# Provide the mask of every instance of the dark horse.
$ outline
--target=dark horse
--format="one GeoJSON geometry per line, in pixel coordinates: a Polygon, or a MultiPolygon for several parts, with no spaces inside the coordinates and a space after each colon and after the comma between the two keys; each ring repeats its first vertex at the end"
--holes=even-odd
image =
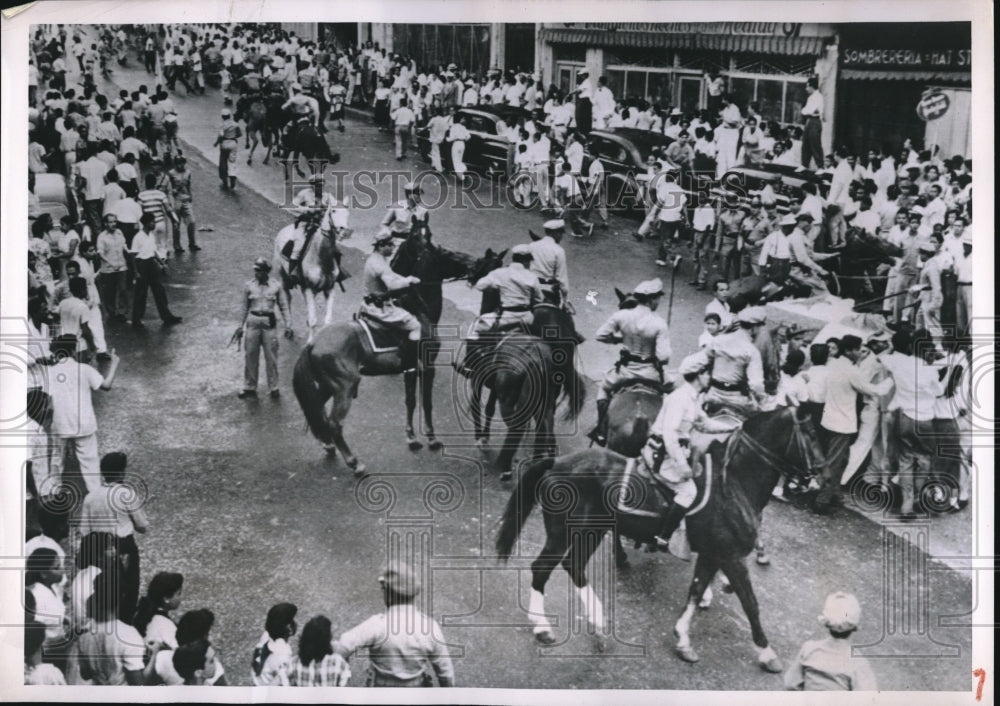
{"type": "Polygon", "coordinates": [[[332,153],[329,144],[321,132],[310,123],[288,125],[282,141],[284,153],[294,165],[296,173],[300,176],[305,176],[299,164],[300,155],[304,157],[309,164],[318,160],[332,165],[340,161],[339,153],[332,153]]]}
{"type": "MultiPolygon", "coordinates": [[[[481,339],[492,338],[494,342],[492,349],[478,355],[470,379],[470,408],[473,418],[477,444],[484,450],[489,439],[490,420],[498,402],[508,431],[496,460],[502,480],[509,480],[514,456],[527,432],[528,424],[534,421],[536,449],[545,455],[556,454],[555,431],[555,409],[563,397],[567,403],[564,420],[574,420],[582,408],[585,396],[585,384],[575,365],[576,349],[579,341],[572,315],[562,307],[552,302],[547,302],[535,307],[527,333],[514,332],[506,335],[482,334],[481,339]],[[490,391],[483,415],[482,402],[484,387],[490,391]]],[[[480,314],[497,310],[498,298],[485,293],[480,314]]]]}
{"type": "Polygon", "coordinates": [[[262,143],[266,151],[262,164],[268,165],[272,149],[272,132],[267,119],[268,107],[263,95],[255,92],[242,95],[238,100],[236,105],[235,120],[244,120],[246,126],[245,147],[249,150],[247,164],[252,166],[252,157],[258,143],[262,143]]]}
{"type": "MultiPolygon", "coordinates": [[[[359,386],[362,374],[394,374],[401,370],[398,355],[374,353],[365,345],[366,335],[358,321],[350,321],[324,327],[317,333],[314,341],[303,349],[296,363],[293,376],[293,388],[313,435],[323,443],[329,454],[339,450],[347,463],[360,477],[366,469],[353,454],[344,439],[343,424],[359,386]],[[328,415],[326,405],[332,400],[332,408],[328,415]]],[[[414,238],[427,240],[425,255],[411,271],[421,277],[423,290],[414,285],[394,294],[398,304],[418,318],[422,326],[421,355],[416,375],[406,376],[407,420],[407,442],[413,450],[421,447],[413,432],[412,419],[416,404],[417,377],[422,379],[426,435],[432,448],[440,448],[440,443],[434,435],[432,419],[432,392],[434,376],[434,359],[440,349],[435,335],[433,315],[440,317],[440,285],[444,280],[466,277],[491,265],[490,258],[475,259],[468,255],[430,246],[429,235],[411,235],[408,241],[415,252],[418,248],[414,238]],[[433,285],[437,288],[438,303],[425,301],[423,293],[434,294],[433,285]]],[[[395,265],[404,269],[397,256],[395,265]]]]}
{"type": "Polygon", "coordinates": [[[834,294],[860,302],[881,297],[885,292],[887,276],[879,271],[879,266],[891,264],[894,257],[902,256],[902,249],[889,243],[858,228],[849,228],[846,237],[846,245],[837,257],[830,259],[827,268],[835,273],[836,291],[831,288],[834,294]]]}
{"type": "MultiPolygon", "coordinates": [[[[783,665],[769,645],[761,624],[758,606],[744,559],[755,547],[761,515],[782,472],[800,474],[800,466],[810,467],[819,456],[816,434],[808,415],[795,408],[783,408],[751,417],[725,443],[713,438],[699,464],[704,470],[695,478],[699,494],[686,519],[687,537],[698,556],[686,606],[675,626],[678,655],[690,663],[700,659],[691,645],[689,631],[694,611],[716,573],[721,569],[737,594],[750,623],[760,665],[771,673],[781,671],[783,665]]],[[[525,471],[507,504],[495,545],[500,559],[505,562],[512,554],[513,546],[536,502],[542,506],[546,536],[545,546],[532,564],[532,587],[529,610],[537,640],[547,644],[553,641],[552,629],[545,617],[544,588],[552,572],[560,563],[568,573],[583,603],[589,625],[599,634],[607,634],[601,602],[587,582],[586,567],[607,531],[649,543],[659,527],[658,513],[633,514],[620,512],[621,498],[656,495],[649,486],[637,488],[626,480],[627,457],[604,449],[594,448],[561,457],[538,460],[525,471]]]]}

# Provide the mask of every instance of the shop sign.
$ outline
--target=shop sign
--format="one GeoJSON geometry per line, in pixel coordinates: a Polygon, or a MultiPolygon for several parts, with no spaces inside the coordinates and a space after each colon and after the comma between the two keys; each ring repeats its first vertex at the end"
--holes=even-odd
{"type": "Polygon", "coordinates": [[[926,121],[931,121],[940,118],[946,114],[950,106],[950,100],[947,95],[939,91],[929,91],[923,95],[917,106],[917,113],[921,120],[926,121]]]}
{"type": "Polygon", "coordinates": [[[866,48],[841,48],[840,57],[841,66],[858,69],[902,69],[925,70],[937,69],[970,71],[971,67],[971,50],[962,49],[944,50],[926,50],[866,48]]]}
{"type": "Polygon", "coordinates": [[[717,35],[799,37],[804,23],[747,22],[712,22],[694,23],[677,22],[673,23],[563,23],[566,28],[595,29],[610,31],[645,32],[649,33],[717,35]]]}

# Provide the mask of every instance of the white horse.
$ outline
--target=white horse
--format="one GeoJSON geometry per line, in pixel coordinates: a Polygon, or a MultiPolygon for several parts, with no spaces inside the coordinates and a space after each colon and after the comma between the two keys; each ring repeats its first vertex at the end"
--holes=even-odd
{"type": "Polygon", "coordinates": [[[289,307],[289,319],[291,319],[291,291],[296,285],[302,290],[307,307],[308,342],[312,343],[317,324],[315,309],[317,294],[321,292],[326,296],[326,310],[323,325],[332,324],[334,305],[334,288],[343,277],[339,264],[339,256],[335,241],[337,233],[332,227],[328,230],[320,228],[325,213],[321,210],[313,210],[302,215],[292,224],[285,227],[277,234],[274,250],[274,265],[279,274],[289,307]],[[297,273],[297,283],[290,273],[292,266],[289,259],[297,231],[300,231],[306,242],[301,256],[301,264],[297,273]]]}

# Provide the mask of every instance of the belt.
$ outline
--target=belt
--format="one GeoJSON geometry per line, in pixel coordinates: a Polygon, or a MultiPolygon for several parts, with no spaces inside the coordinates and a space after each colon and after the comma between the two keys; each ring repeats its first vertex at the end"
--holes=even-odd
{"type": "Polygon", "coordinates": [[[741,383],[725,383],[720,381],[712,380],[710,381],[711,386],[724,391],[731,392],[742,392],[745,386],[741,383]]]}
{"type": "Polygon", "coordinates": [[[532,310],[532,307],[529,305],[519,305],[517,306],[508,307],[506,306],[501,306],[501,313],[511,312],[518,313],[527,312],[532,310]]]}
{"type": "Polygon", "coordinates": [[[739,232],[734,232],[732,233],[726,233],[722,235],[727,238],[738,238],[740,234],[739,232]]]}
{"type": "Polygon", "coordinates": [[[272,311],[250,311],[249,313],[256,316],[269,317],[275,313],[272,311]]]}
{"type": "Polygon", "coordinates": [[[956,283],[959,286],[972,286],[972,282],[962,282],[960,281],[956,283]]]}

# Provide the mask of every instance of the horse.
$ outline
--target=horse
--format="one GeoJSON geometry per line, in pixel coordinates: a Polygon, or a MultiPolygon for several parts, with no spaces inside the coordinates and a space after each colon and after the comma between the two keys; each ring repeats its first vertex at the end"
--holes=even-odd
{"type": "MultiPolygon", "coordinates": [[[[484,450],[489,438],[489,422],[498,402],[508,432],[496,459],[501,481],[511,480],[513,458],[527,431],[528,422],[533,421],[535,426],[535,447],[543,454],[556,454],[554,430],[556,406],[564,397],[567,403],[564,421],[576,419],[584,404],[585,384],[575,365],[576,348],[579,340],[572,315],[561,306],[549,301],[535,307],[528,333],[512,333],[501,337],[491,351],[478,354],[470,379],[470,404],[477,444],[484,450]],[[484,416],[481,411],[483,387],[491,388],[484,416]]],[[[498,302],[484,295],[482,311],[494,311],[498,302]]]]}
{"type": "MultiPolygon", "coordinates": [[[[331,456],[339,450],[348,466],[360,477],[366,473],[365,467],[352,452],[344,440],[343,425],[353,400],[357,395],[362,375],[395,374],[401,371],[401,362],[396,354],[379,353],[366,345],[367,335],[359,321],[351,321],[325,326],[317,332],[315,340],[305,346],[298,357],[293,374],[293,388],[311,431],[331,456]],[[325,407],[332,399],[332,409],[328,415],[325,407]]],[[[422,379],[426,435],[432,450],[442,447],[434,435],[432,419],[432,392],[435,358],[440,349],[436,338],[430,309],[416,285],[394,294],[399,304],[421,321],[421,352],[416,376],[406,376],[407,404],[407,443],[414,451],[421,447],[413,432],[412,417],[416,402],[417,378],[422,379]]],[[[437,249],[443,256],[434,260],[440,265],[448,264],[450,268],[436,274],[438,283],[450,277],[459,277],[489,266],[488,257],[476,260],[458,253],[437,249]]],[[[426,258],[422,267],[430,269],[431,258],[426,258]]],[[[433,283],[435,279],[427,278],[426,282],[433,283]]]]}
{"type": "MultiPolygon", "coordinates": [[[[724,442],[713,437],[697,465],[704,469],[695,479],[698,492],[695,503],[686,519],[686,533],[692,550],[698,553],[687,603],[674,628],[678,656],[689,663],[700,660],[690,641],[690,628],[694,612],[718,570],[724,571],[749,620],[760,666],[770,672],[781,672],[784,666],[767,641],[745,559],[755,547],[762,513],[782,472],[799,474],[799,463],[810,469],[820,456],[816,433],[807,414],[794,407],[760,413],[750,418],[724,442]]],[[[660,526],[659,512],[623,513],[621,504],[656,494],[651,488],[630,486],[626,457],[603,448],[592,448],[561,457],[542,459],[531,463],[508,500],[496,540],[496,548],[500,562],[507,561],[530,513],[537,501],[541,504],[546,535],[545,547],[532,563],[532,588],[528,610],[536,639],[546,645],[554,642],[551,625],[545,617],[544,589],[551,573],[560,563],[568,573],[581,600],[590,628],[600,635],[607,634],[602,603],[587,582],[586,566],[610,528],[614,535],[650,543],[660,526]]]]}
{"type": "Polygon", "coordinates": [[[282,141],[281,137],[285,126],[288,120],[288,116],[282,108],[287,97],[282,92],[271,91],[266,94],[264,99],[266,108],[265,126],[274,149],[274,154],[278,157],[282,157],[282,141]]]}
{"type": "Polygon", "coordinates": [[[251,93],[240,97],[237,103],[235,120],[244,120],[246,127],[245,145],[249,150],[247,165],[252,165],[252,157],[258,143],[262,142],[267,151],[262,163],[268,165],[272,149],[271,133],[267,120],[267,105],[260,93],[251,93]]]}
{"type": "Polygon", "coordinates": [[[331,165],[336,164],[340,158],[339,153],[331,152],[329,144],[321,132],[310,123],[295,125],[290,125],[283,136],[282,143],[286,157],[290,157],[290,161],[294,166],[296,172],[301,178],[306,175],[299,166],[300,154],[309,163],[319,160],[331,165]]]}
{"type": "Polygon", "coordinates": [[[847,231],[846,244],[836,257],[828,260],[827,268],[835,274],[836,290],[832,292],[841,297],[853,299],[857,302],[874,299],[882,296],[885,292],[887,278],[885,274],[879,274],[879,266],[892,264],[893,258],[902,256],[902,249],[855,227],[849,227],[847,231]]]}
{"type": "Polygon", "coordinates": [[[274,268],[278,271],[289,309],[289,318],[291,318],[291,291],[297,285],[302,291],[307,307],[308,343],[313,341],[317,325],[315,309],[317,294],[322,293],[326,299],[324,325],[330,325],[333,319],[334,299],[334,287],[343,278],[333,230],[326,234],[319,228],[324,216],[323,210],[313,210],[302,215],[292,224],[284,227],[276,236],[273,257],[274,268]],[[298,229],[303,229],[306,243],[300,256],[301,260],[297,282],[290,275],[290,258],[293,240],[298,229]]]}
{"type": "MultiPolygon", "coordinates": [[[[467,254],[442,248],[432,242],[432,235],[427,222],[412,217],[410,234],[397,249],[390,264],[393,271],[404,276],[416,276],[422,281],[413,287],[413,291],[422,301],[431,324],[437,324],[441,318],[443,306],[443,283],[449,280],[458,280],[465,278],[471,284],[503,264],[503,254],[494,254],[490,248],[479,261],[467,254]]],[[[422,403],[430,449],[436,451],[441,445],[434,436],[432,423],[432,395],[435,370],[433,366],[426,366],[420,378],[422,390],[422,403]]],[[[416,405],[416,388],[418,380],[416,376],[406,376],[404,380],[407,412],[407,441],[411,450],[418,450],[423,446],[414,434],[413,417],[416,405]]],[[[435,340],[422,345],[421,349],[424,356],[433,361],[440,353],[440,346],[435,340]]]]}

